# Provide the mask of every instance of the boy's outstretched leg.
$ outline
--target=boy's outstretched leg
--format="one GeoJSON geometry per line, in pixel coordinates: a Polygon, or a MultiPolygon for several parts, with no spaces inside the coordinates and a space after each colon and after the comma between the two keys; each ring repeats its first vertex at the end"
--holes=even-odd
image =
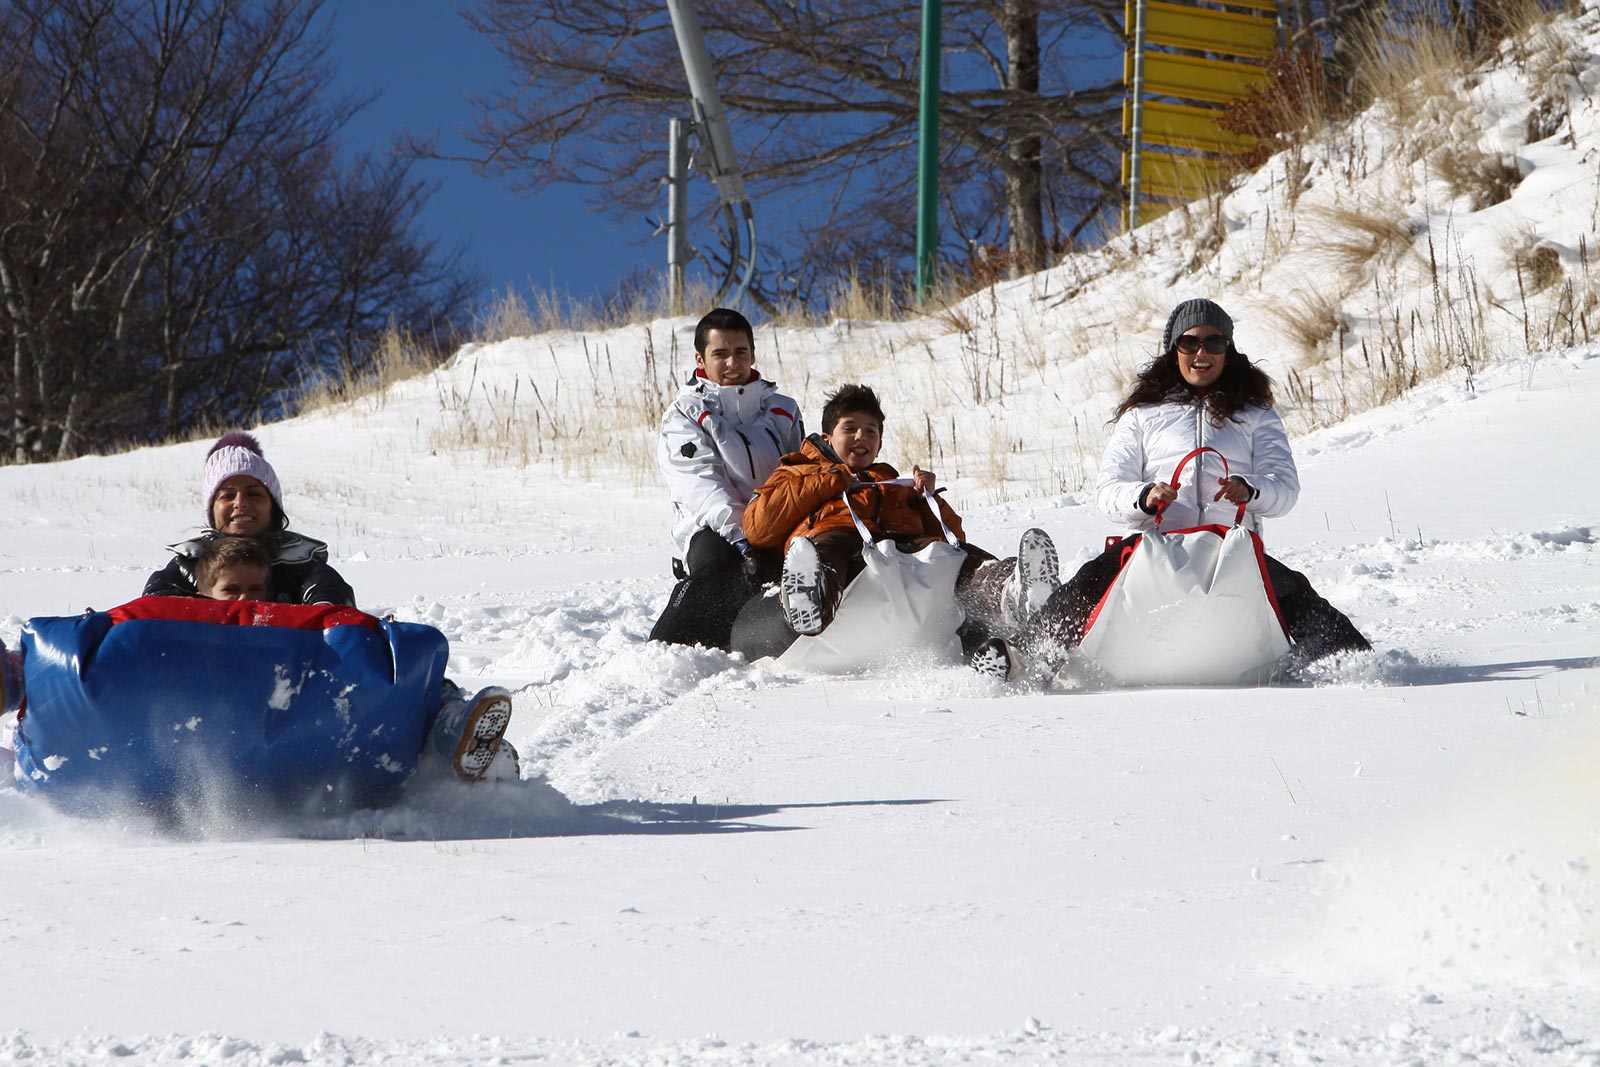
{"type": "MultiPolygon", "coordinates": [[[[446,697],[430,737],[429,746],[433,754],[447,761],[458,776],[469,781],[482,781],[500,753],[504,735],[512,716],[512,700],[509,691],[497,686],[488,687],[469,697],[452,685],[447,685],[446,697]]],[[[511,748],[509,758],[515,760],[515,750],[511,748]]]]}

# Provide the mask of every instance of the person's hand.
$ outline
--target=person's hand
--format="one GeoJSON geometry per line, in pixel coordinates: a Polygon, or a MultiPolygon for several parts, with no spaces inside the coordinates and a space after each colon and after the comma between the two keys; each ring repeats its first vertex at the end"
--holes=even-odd
{"type": "Polygon", "coordinates": [[[1176,499],[1177,491],[1172,485],[1164,482],[1156,482],[1146,492],[1143,505],[1146,510],[1156,510],[1176,499]]]}
{"type": "Polygon", "coordinates": [[[915,464],[912,469],[912,475],[914,487],[918,492],[931,494],[936,489],[936,476],[934,472],[923,470],[915,464]]]}
{"type": "Polygon", "coordinates": [[[740,555],[739,569],[740,573],[753,582],[756,578],[759,567],[755,551],[748,541],[742,539],[732,542],[732,546],[740,555]]]}
{"type": "Polygon", "coordinates": [[[1231,503],[1237,505],[1247,503],[1253,496],[1253,491],[1241,476],[1230,476],[1218,479],[1219,489],[1214,497],[1214,501],[1221,500],[1225,498],[1231,503]]]}

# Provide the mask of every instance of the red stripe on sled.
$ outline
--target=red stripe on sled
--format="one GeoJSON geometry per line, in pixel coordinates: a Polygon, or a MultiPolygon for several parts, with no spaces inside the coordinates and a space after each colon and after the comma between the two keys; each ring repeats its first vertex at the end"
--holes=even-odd
{"type": "Polygon", "coordinates": [[[111,609],[107,613],[115,623],[139,620],[189,621],[242,626],[272,626],[295,629],[324,630],[343,625],[359,625],[375,631],[380,628],[378,618],[352,607],[323,604],[306,605],[249,601],[215,600],[197,597],[145,596],[111,609]]]}
{"type": "Polygon", "coordinates": [[[1293,645],[1294,641],[1283,618],[1273,583],[1267,571],[1263,540],[1252,530],[1250,534],[1264,589],[1269,603],[1282,631],[1293,645]]]}
{"type": "MultiPolygon", "coordinates": [[[[1143,536],[1139,536],[1126,539],[1133,543],[1124,546],[1121,553],[1117,573],[1107,587],[1105,592],[1090,613],[1076,638],[1079,643],[1090,632],[1103,608],[1109,599],[1123,570],[1124,571],[1143,536]]],[[[1107,537],[1107,552],[1116,544],[1125,539],[1107,537]]]]}

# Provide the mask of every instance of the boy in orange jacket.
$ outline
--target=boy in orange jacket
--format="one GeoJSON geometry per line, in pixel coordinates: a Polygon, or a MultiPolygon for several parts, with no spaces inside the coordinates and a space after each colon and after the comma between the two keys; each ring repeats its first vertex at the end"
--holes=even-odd
{"type": "Polygon", "coordinates": [[[936,519],[922,493],[935,491],[935,474],[913,465],[910,485],[900,484],[896,468],[878,461],[885,417],[875,392],[865,385],[847,384],[826,398],[820,434],[808,435],[799,452],[787,454],[750,501],[744,514],[744,531],[751,545],[786,549],[779,597],[787,624],[795,635],[815,635],[828,624],[844,587],[862,567],[863,540],[843,499],[845,494],[874,539],[892,539],[901,550],[913,552],[945,537],[940,518],[968,554],[957,581],[957,596],[968,616],[962,638],[969,651],[996,630],[1011,631],[1023,622],[1029,606],[1041,605],[1059,584],[1055,549],[1044,531],[1030,530],[1024,536],[1018,559],[1002,561],[980,548],[965,544],[960,516],[941,498],[936,498],[941,516],[936,519]]]}

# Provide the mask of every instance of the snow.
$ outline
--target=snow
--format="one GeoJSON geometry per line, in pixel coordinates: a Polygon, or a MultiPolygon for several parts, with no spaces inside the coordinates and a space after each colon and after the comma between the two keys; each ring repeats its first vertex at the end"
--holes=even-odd
{"type": "MultiPolygon", "coordinates": [[[[1395,401],[1345,417],[1287,402],[1304,486],[1299,508],[1266,528],[1267,547],[1353,617],[1380,651],[1326,666],[1311,684],[1286,687],[1115,689],[1074,673],[1052,692],[1007,691],[956,665],[824,678],[644,640],[668,593],[669,511],[628,406],[680,371],[687,321],[473,346],[442,371],[345,407],[258,429],[297,529],[325,538],[367,609],[441,628],[458,682],[513,688],[523,782],[423,785],[387,811],[241,825],[222,811],[193,810],[175,830],[138,819],[73,820],[0,788],[0,960],[6,965],[0,1063],[433,1064],[542,1062],[589,1064],[1600,1064],[1600,785],[1600,595],[1592,469],[1600,398],[1600,342],[1526,343],[1521,320],[1493,310],[1475,351],[1395,401]],[[538,410],[550,437],[504,437],[538,410]]],[[[1318,276],[1294,250],[1260,260],[1279,221],[1280,159],[1226,200],[1229,238],[1204,269],[1172,216],[1140,232],[1141,254],[1102,278],[1086,257],[971,302],[974,332],[854,323],[764,332],[760,341],[814,419],[822,391],[842,379],[882,380],[892,419],[886,457],[907,464],[931,452],[974,542],[1003,551],[1034,524],[1052,532],[1070,569],[1112,532],[1085,493],[1110,409],[1173,301],[1213,291],[1282,385],[1288,368],[1333,383],[1340,359],[1293,349],[1269,311],[1318,276]],[[962,353],[997,343],[1007,383],[974,381],[962,353]]],[[[0,637],[14,642],[24,620],[129,600],[195,522],[203,442],[0,471],[0,637]]],[[[1508,65],[1475,86],[1482,124],[1529,172],[1509,202],[1451,217],[1451,258],[1470,262],[1483,289],[1515,294],[1493,235],[1528,226],[1559,247],[1582,297],[1581,238],[1594,256],[1597,120],[1592,92],[1573,89],[1570,142],[1515,143],[1528,92],[1508,65]]],[[[1433,298],[1398,282],[1378,308],[1372,286],[1340,294],[1352,330],[1433,298]]],[[[1368,145],[1375,183],[1409,167],[1373,118],[1344,143],[1368,145]]],[[[1573,23],[1592,64],[1600,23],[1592,4],[1573,23]]],[[[1301,200],[1335,193],[1328,161],[1301,200]]]]}

